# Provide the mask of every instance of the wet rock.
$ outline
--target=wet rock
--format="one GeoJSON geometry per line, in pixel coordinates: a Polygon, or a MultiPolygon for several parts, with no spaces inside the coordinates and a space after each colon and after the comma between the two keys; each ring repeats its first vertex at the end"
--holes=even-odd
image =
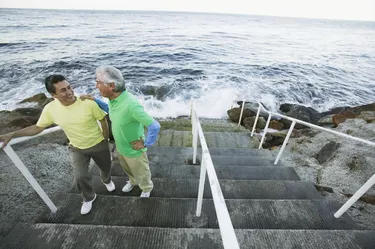
{"type": "Polygon", "coordinates": [[[365,164],[366,166],[366,162],[365,160],[360,158],[356,156],[355,156],[347,163],[347,167],[348,166],[350,170],[360,170],[365,164]]]}
{"type": "Polygon", "coordinates": [[[317,125],[322,126],[332,126],[334,125],[333,120],[334,119],[332,119],[334,115],[332,113],[331,115],[327,115],[318,120],[317,125]]]}
{"type": "MultiPolygon", "coordinates": [[[[290,108],[290,109],[286,114],[287,116],[301,120],[309,123],[316,124],[317,124],[317,122],[321,117],[322,115],[311,107],[299,106],[300,105],[295,105],[290,108]]],[[[297,129],[305,128],[305,126],[297,123],[295,126],[296,130],[297,129]]]]}
{"type": "MultiPolygon", "coordinates": [[[[229,110],[228,109],[227,113],[230,118],[233,122],[238,122],[240,117],[241,109],[242,108],[233,108],[229,110]]],[[[243,120],[248,117],[254,116],[257,114],[252,111],[248,109],[244,109],[243,111],[242,120],[243,120]]]]}
{"type": "Polygon", "coordinates": [[[335,125],[336,126],[348,119],[352,119],[355,118],[361,114],[361,112],[367,111],[371,111],[371,112],[375,111],[375,103],[371,103],[371,104],[364,105],[350,108],[349,109],[345,109],[337,114],[333,116],[333,121],[335,125]]]}
{"type": "Polygon", "coordinates": [[[289,120],[284,118],[282,118],[279,120],[277,121],[283,124],[283,128],[285,129],[289,129],[292,123],[293,122],[289,120]]]}
{"type": "Polygon", "coordinates": [[[28,117],[18,118],[17,118],[11,121],[9,125],[18,127],[25,128],[32,125],[36,124],[38,120],[38,117],[30,117],[26,116],[28,117]]]}
{"type": "Polygon", "coordinates": [[[304,128],[306,129],[302,129],[294,130],[291,135],[292,138],[298,138],[303,136],[308,137],[313,137],[319,133],[320,133],[320,131],[314,130],[310,128],[304,128]]]}
{"type": "Polygon", "coordinates": [[[38,106],[43,107],[47,104],[53,100],[53,98],[48,98],[44,93],[40,93],[25,99],[18,103],[33,103],[33,102],[38,104],[38,106]]]}
{"type": "Polygon", "coordinates": [[[375,111],[362,111],[357,117],[357,118],[364,119],[366,122],[371,123],[375,120],[375,111]]]}
{"type": "Polygon", "coordinates": [[[279,110],[285,113],[289,112],[294,105],[295,107],[295,104],[285,103],[283,104],[281,104],[279,110]]]}
{"type": "Polygon", "coordinates": [[[337,150],[339,148],[339,144],[335,142],[331,141],[322,148],[319,152],[317,156],[317,159],[320,164],[322,164],[329,160],[337,150]]]}
{"type": "Polygon", "coordinates": [[[316,185],[314,185],[317,190],[321,192],[323,191],[327,192],[332,193],[334,192],[332,188],[325,186],[314,184],[316,185]]]}
{"type": "MultiPolygon", "coordinates": [[[[253,117],[248,117],[243,120],[243,123],[244,127],[250,130],[252,130],[254,124],[255,118],[255,116],[251,116],[253,117]]],[[[259,117],[257,123],[256,128],[260,129],[264,129],[266,124],[266,120],[262,117],[259,117]]]]}
{"type": "MultiPolygon", "coordinates": [[[[245,104],[244,109],[247,109],[255,113],[255,116],[257,112],[259,107],[258,103],[252,102],[247,102],[246,100],[245,104]]],[[[266,112],[262,109],[261,110],[259,116],[264,118],[267,119],[268,117],[268,113],[266,112]]],[[[241,106],[239,107],[242,108],[242,105],[243,101],[238,101],[237,104],[241,106]]]]}
{"type": "Polygon", "coordinates": [[[11,112],[16,113],[27,116],[39,116],[41,114],[42,110],[43,109],[37,108],[18,108],[14,110],[11,112]]]}
{"type": "Polygon", "coordinates": [[[273,121],[270,121],[269,127],[276,130],[282,130],[284,126],[283,124],[275,120],[271,120],[273,121]]]}
{"type": "Polygon", "coordinates": [[[275,132],[273,133],[268,133],[267,132],[265,141],[262,146],[264,148],[273,148],[271,147],[282,145],[285,139],[286,135],[286,133],[280,132],[275,132]]]}

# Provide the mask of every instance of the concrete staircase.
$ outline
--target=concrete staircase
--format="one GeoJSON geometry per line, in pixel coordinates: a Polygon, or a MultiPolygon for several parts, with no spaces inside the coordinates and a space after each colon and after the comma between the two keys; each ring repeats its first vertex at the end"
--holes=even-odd
{"type": "MultiPolygon", "coordinates": [[[[20,224],[1,242],[0,249],[38,248],[88,248],[143,248],[151,249],[178,248],[204,249],[223,248],[210,188],[206,182],[201,218],[195,217],[196,200],[198,191],[199,165],[192,165],[192,149],[184,146],[191,146],[191,136],[189,131],[166,130],[162,132],[157,146],[151,148],[148,153],[155,187],[149,200],[138,198],[141,192],[138,187],[129,193],[122,193],[121,188],[125,184],[126,178],[117,160],[114,161],[113,179],[118,189],[113,193],[108,193],[100,180],[97,168],[93,168],[93,181],[98,197],[90,214],[82,217],[79,213],[82,199],[75,188],[68,193],[58,195],[53,198],[59,209],[55,216],[46,211],[34,224],[20,224]]],[[[353,222],[346,214],[339,219],[335,219],[332,214],[341,206],[333,201],[322,199],[312,183],[300,181],[294,169],[281,164],[275,166],[270,151],[250,149],[256,146],[254,140],[249,139],[249,134],[243,131],[225,132],[214,131],[205,133],[216,170],[237,237],[241,248],[278,249],[304,248],[317,249],[325,248],[344,249],[375,249],[375,231],[364,230],[353,222]]]]}

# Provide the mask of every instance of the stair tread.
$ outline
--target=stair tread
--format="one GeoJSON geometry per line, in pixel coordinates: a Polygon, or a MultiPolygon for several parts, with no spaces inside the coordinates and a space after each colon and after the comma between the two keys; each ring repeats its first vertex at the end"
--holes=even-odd
{"type": "MultiPolygon", "coordinates": [[[[13,249],[28,248],[49,249],[72,248],[92,249],[111,248],[115,249],[120,248],[141,248],[156,249],[173,248],[180,249],[184,248],[195,249],[210,249],[223,248],[219,229],[200,229],[139,227],[134,227],[75,225],[69,224],[41,224],[18,224],[13,231],[0,245],[0,249],[13,249]]],[[[375,247],[375,231],[369,230],[265,230],[237,229],[235,231],[241,248],[247,248],[262,249],[266,248],[273,249],[284,249],[297,248],[318,249],[322,248],[339,249],[371,249],[375,247]]]]}
{"type": "MultiPolygon", "coordinates": [[[[317,199],[321,198],[320,194],[316,190],[312,182],[294,181],[257,180],[233,180],[221,179],[219,182],[225,199],[317,199]]],[[[158,197],[191,198],[196,198],[198,193],[199,179],[179,179],[153,178],[154,188],[151,196],[158,197]]],[[[138,196],[141,194],[141,190],[136,186],[131,192],[127,193],[122,192],[121,189],[128,178],[123,176],[113,176],[112,179],[116,186],[116,191],[109,193],[103,185],[99,176],[93,176],[93,185],[97,194],[108,195],[133,196],[138,196]]],[[[206,181],[204,192],[204,198],[212,198],[212,196],[208,181],[206,181]]],[[[79,193],[75,187],[71,192],[75,193],[79,193]]]]}
{"type": "MultiPolygon", "coordinates": [[[[59,210],[55,215],[49,213],[40,218],[37,222],[50,223],[83,224],[108,225],[135,226],[150,227],[148,226],[180,228],[218,228],[216,216],[212,200],[203,199],[202,217],[195,217],[196,199],[166,198],[160,198],[156,197],[148,198],[113,196],[98,196],[93,206],[93,210],[88,215],[80,216],[81,197],[77,194],[62,194],[56,199],[59,210]]],[[[310,200],[259,200],[231,199],[226,202],[234,228],[243,229],[362,229],[345,214],[339,219],[334,218],[333,213],[341,207],[337,202],[322,199],[310,200]]]]}
{"type": "MultiPolygon", "coordinates": [[[[246,156],[257,155],[272,156],[271,152],[269,150],[261,149],[239,148],[230,148],[211,147],[207,148],[209,149],[211,155],[242,155],[246,156]]],[[[148,149],[147,153],[150,154],[176,154],[193,155],[193,148],[191,147],[179,147],[157,146],[152,146],[148,149]]],[[[199,147],[196,153],[200,154],[201,153],[201,149],[199,147]]]]}
{"type": "MultiPolygon", "coordinates": [[[[293,167],[267,166],[243,166],[245,167],[232,166],[216,165],[215,168],[218,179],[247,180],[300,180],[293,167]]],[[[200,173],[200,165],[158,165],[150,164],[150,168],[152,177],[182,179],[199,179],[200,173]]],[[[125,175],[124,171],[118,164],[114,163],[112,170],[112,176],[121,176],[125,175]]],[[[99,175],[99,170],[95,165],[92,169],[93,175],[99,175]]]]}

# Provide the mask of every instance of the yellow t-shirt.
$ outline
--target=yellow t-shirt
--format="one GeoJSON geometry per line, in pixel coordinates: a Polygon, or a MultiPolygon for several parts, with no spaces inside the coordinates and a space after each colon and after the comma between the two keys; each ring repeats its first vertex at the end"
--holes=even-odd
{"type": "Polygon", "coordinates": [[[45,106],[39,119],[36,125],[44,128],[49,126],[54,123],[60,126],[70,141],[70,144],[80,149],[87,149],[101,142],[104,138],[101,130],[96,120],[102,120],[106,115],[93,100],[85,100],[83,101],[77,98],[74,104],[67,106],[62,105],[59,100],[55,100],[45,106]]]}

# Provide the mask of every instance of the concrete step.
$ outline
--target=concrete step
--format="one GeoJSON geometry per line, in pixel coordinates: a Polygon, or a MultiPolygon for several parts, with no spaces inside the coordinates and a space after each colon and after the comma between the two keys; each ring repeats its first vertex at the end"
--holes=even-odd
{"type": "MultiPolygon", "coordinates": [[[[220,119],[213,120],[209,120],[207,121],[203,119],[200,120],[201,126],[204,132],[221,132],[219,131],[228,132],[249,132],[249,130],[242,126],[238,127],[237,128],[237,124],[232,122],[228,120],[218,120],[220,119]]],[[[191,131],[192,129],[191,119],[183,119],[177,118],[179,119],[167,120],[158,120],[160,124],[163,131],[168,130],[187,131],[191,131]]]]}
{"type": "MultiPolygon", "coordinates": [[[[100,225],[127,226],[178,228],[218,228],[216,216],[212,200],[204,199],[201,217],[195,217],[197,199],[162,198],[154,197],[150,198],[107,196],[98,196],[94,203],[93,208],[89,214],[82,216],[79,212],[82,200],[80,194],[61,194],[55,201],[59,211],[55,214],[48,213],[36,221],[39,223],[89,224],[100,225]]],[[[340,205],[336,202],[322,199],[316,200],[248,200],[233,199],[225,201],[235,229],[326,229],[330,230],[340,229],[344,230],[357,229],[363,230],[357,225],[345,214],[339,219],[334,218],[333,214],[339,209],[340,205]]]]}
{"type": "MultiPolygon", "coordinates": [[[[252,181],[246,180],[232,180],[220,179],[220,185],[225,199],[317,199],[322,198],[311,182],[293,181],[280,181],[256,180],[252,181]]],[[[181,198],[197,198],[198,194],[199,179],[177,179],[153,178],[154,186],[152,193],[152,197],[181,198]]],[[[114,192],[108,192],[102,183],[99,176],[93,176],[93,185],[97,194],[104,195],[135,196],[140,196],[141,191],[137,186],[130,193],[123,193],[121,190],[125,184],[127,177],[111,177],[117,188],[114,192]]],[[[211,190],[208,181],[206,181],[204,192],[204,198],[212,198],[211,190]]],[[[75,187],[71,192],[74,193],[79,193],[75,187]]]]}
{"type": "MultiPolygon", "coordinates": [[[[204,130],[204,134],[208,147],[233,148],[258,148],[259,144],[259,139],[255,137],[250,137],[250,133],[244,132],[205,132],[204,130]]],[[[159,134],[158,140],[155,145],[160,146],[183,147],[192,147],[192,135],[191,131],[180,131],[166,130],[162,130],[159,134]]]]}
{"type": "MultiPolygon", "coordinates": [[[[189,229],[181,228],[177,229],[167,228],[141,227],[122,227],[79,225],[55,224],[19,224],[14,228],[12,232],[0,245],[0,249],[19,249],[24,248],[47,249],[73,248],[88,249],[100,249],[107,248],[115,249],[132,248],[163,249],[167,248],[180,249],[214,249],[223,248],[220,233],[218,229],[189,229]]],[[[375,231],[346,230],[258,230],[239,229],[235,231],[241,248],[264,249],[319,249],[323,248],[330,249],[371,249],[375,248],[375,231]]]]}
{"type": "MultiPolygon", "coordinates": [[[[225,165],[248,166],[274,166],[274,158],[270,156],[238,156],[216,155],[212,155],[211,158],[214,165],[225,165]]],[[[149,158],[150,164],[158,165],[183,164],[192,164],[193,160],[193,156],[187,155],[179,155],[171,154],[155,155],[151,154],[148,158],[149,158]]],[[[201,160],[201,155],[197,155],[197,164],[200,164],[201,160]]],[[[282,166],[281,162],[276,165],[278,166],[282,166]]]]}
{"type": "MultiPolygon", "coordinates": [[[[211,155],[215,155],[240,156],[272,156],[271,152],[269,150],[261,149],[236,148],[214,148],[210,147],[209,150],[211,155]]],[[[173,154],[177,155],[179,154],[191,156],[193,155],[193,148],[191,147],[177,147],[157,146],[152,146],[147,150],[148,155],[156,155],[173,154]]],[[[202,150],[200,148],[197,151],[200,155],[202,150]]]]}
{"type": "MultiPolygon", "coordinates": [[[[248,166],[229,166],[217,165],[215,168],[218,179],[246,180],[300,180],[293,167],[267,166],[254,166],[256,167],[248,166]]],[[[200,165],[156,165],[150,164],[150,168],[152,177],[162,178],[185,179],[199,179],[200,173],[200,165]]],[[[125,174],[123,170],[119,164],[114,164],[112,170],[112,176],[124,176],[125,174]]],[[[99,175],[99,170],[95,165],[92,170],[94,175],[99,175]]]]}

